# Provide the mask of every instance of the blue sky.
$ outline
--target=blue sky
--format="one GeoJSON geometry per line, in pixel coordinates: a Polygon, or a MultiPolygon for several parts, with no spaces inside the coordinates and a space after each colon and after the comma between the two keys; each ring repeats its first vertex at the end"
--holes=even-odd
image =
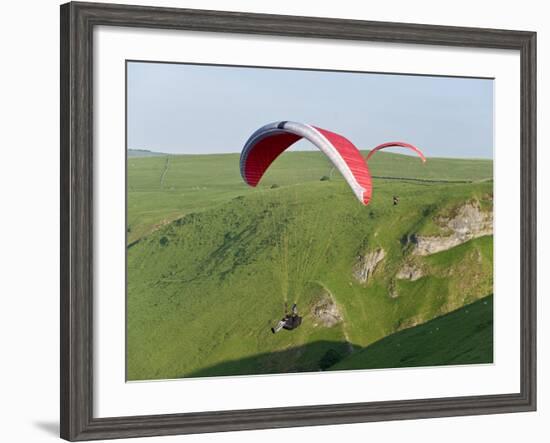
{"type": "MultiPolygon", "coordinates": [[[[368,149],[387,141],[403,141],[418,145],[427,156],[472,158],[493,158],[493,80],[380,74],[273,69],[130,62],[128,66],[128,147],[171,153],[216,153],[239,152],[250,134],[262,125],[279,120],[291,120],[312,124],[341,134],[349,139],[360,149],[368,149]]],[[[310,149],[306,142],[300,142],[296,149],[310,149]]]]}

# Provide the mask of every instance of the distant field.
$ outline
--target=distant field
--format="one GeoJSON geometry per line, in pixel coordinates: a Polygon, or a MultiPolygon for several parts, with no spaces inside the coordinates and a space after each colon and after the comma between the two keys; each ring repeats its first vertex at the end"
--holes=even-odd
{"type": "Polygon", "coordinates": [[[143,149],[128,149],[127,154],[127,158],[151,157],[166,156],[167,154],[162,153],[154,151],[143,149]]]}
{"type": "MultiPolygon", "coordinates": [[[[413,256],[405,239],[418,234],[439,235],[435,218],[467,202],[476,201],[486,211],[492,211],[492,161],[481,160],[429,159],[425,166],[417,158],[380,152],[369,164],[375,179],[373,201],[367,208],[359,204],[348,187],[322,156],[315,152],[287,152],[277,160],[257,189],[246,187],[239,175],[238,154],[128,158],[128,242],[127,350],[128,378],[134,380],[216,375],[314,371],[353,361],[390,335],[400,334],[492,294],[492,236],[481,237],[428,257],[413,256]],[[361,253],[383,247],[386,256],[366,285],[353,278],[352,270],[361,253]],[[330,327],[316,325],[312,309],[321,297],[330,293],[344,320],[330,327]],[[305,323],[295,331],[272,335],[269,329],[282,315],[285,304],[296,301],[305,323]],[[421,267],[425,274],[417,281],[395,280],[395,275],[405,262],[421,267]],[[393,207],[392,195],[400,196],[400,204],[393,207]],[[328,181],[319,181],[324,175],[333,177],[328,181]],[[390,286],[399,294],[391,297],[390,286]]],[[[413,364],[439,359],[440,364],[450,364],[455,341],[439,340],[440,353],[416,343],[413,364]]],[[[463,363],[478,363],[485,347],[464,355],[463,363]]],[[[477,324],[486,324],[490,316],[486,308],[477,324]]]]}
{"type": "MultiPolygon", "coordinates": [[[[192,212],[197,212],[214,207],[235,197],[260,191],[273,185],[287,186],[299,183],[318,182],[323,175],[330,176],[334,181],[343,180],[321,153],[310,151],[286,152],[279,158],[263,179],[258,189],[251,188],[244,184],[239,172],[239,154],[158,156],[150,157],[128,157],[128,242],[131,243],[162,225],[192,212]]],[[[474,160],[430,158],[428,165],[422,164],[416,157],[380,152],[369,161],[372,176],[378,177],[400,177],[427,180],[476,181],[492,178],[492,160],[474,160]]]]}

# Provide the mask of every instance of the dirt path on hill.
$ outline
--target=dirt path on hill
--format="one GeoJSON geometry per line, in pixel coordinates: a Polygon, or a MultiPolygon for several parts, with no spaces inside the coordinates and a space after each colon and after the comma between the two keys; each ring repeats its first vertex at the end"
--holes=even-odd
{"type": "Polygon", "coordinates": [[[169,157],[166,157],[166,160],[163,171],[160,178],[160,188],[163,189],[165,178],[169,168],[169,157]]]}

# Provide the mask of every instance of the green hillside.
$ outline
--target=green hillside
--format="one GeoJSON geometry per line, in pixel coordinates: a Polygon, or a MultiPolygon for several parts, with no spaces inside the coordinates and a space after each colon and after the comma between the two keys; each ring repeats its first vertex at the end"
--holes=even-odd
{"type": "MultiPolygon", "coordinates": [[[[188,155],[156,156],[152,158],[128,157],[128,243],[132,242],[163,225],[192,212],[196,212],[211,208],[240,195],[247,195],[257,191],[244,184],[239,172],[239,154],[219,154],[215,155],[188,155]]],[[[492,160],[482,160],[450,159],[430,158],[429,164],[423,164],[415,157],[382,152],[378,152],[369,162],[372,174],[376,177],[408,177],[422,180],[463,181],[477,181],[492,178],[492,160]]],[[[268,171],[261,184],[262,188],[268,188],[274,184],[284,186],[300,183],[317,182],[323,175],[330,176],[334,180],[343,180],[321,152],[297,151],[283,154],[268,171]]]]}
{"type": "Polygon", "coordinates": [[[433,255],[421,256],[413,254],[415,235],[447,235],[437,220],[455,213],[460,206],[473,201],[485,212],[492,209],[492,161],[429,159],[425,166],[413,157],[380,153],[368,163],[375,178],[373,201],[367,208],[359,204],[348,187],[320,154],[313,152],[289,152],[276,161],[258,189],[246,188],[239,176],[237,155],[179,156],[128,159],[128,220],[127,371],[129,380],[172,378],[191,376],[288,372],[327,369],[339,361],[364,353],[360,350],[394,333],[421,324],[452,311],[492,293],[492,236],[482,236],[433,255]],[[285,303],[296,302],[305,322],[298,330],[273,335],[269,330],[282,316],[285,303]],[[365,284],[360,282],[354,274],[359,258],[382,247],[385,255],[365,284]],[[333,325],[322,324],[315,312],[325,299],[331,301],[341,318],[333,325]],[[422,269],[422,276],[414,281],[395,277],[405,264],[422,269]],[[400,204],[393,207],[392,195],[400,196],[400,204]],[[327,181],[319,181],[324,175],[333,177],[327,181]]]}
{"type": "Polygon", "coordinates": [[[391,335],[351,355],[330,367],[330,370],[392,368],[422,366],[436,366],[442,363],[455,365],[470,363],[493,363],[493,297],[489,296],[471,304],[421,325],[404,330],[391,335]]]}
{"type": "Polygon", "coordinates": [[[412,327],[388,336],[373,344],[362,349],[356,347],[353,353],[349,353],[345,343],[340,342],[320,341],[272,353],[266,353],[238,360],[231,360],[198,371],[190,376],[210,376],[242,373],[245,367],[251,372],[256,368],[259,362],[273,360],[292,360],[295,353],[305,356],[295,362],[301,370],[346,370],[395,368],[427,366],[437,366],[443,363],[452,365],[493,363],[493,296],[488,296],[467,306],[418,326],[412,327]],[[322,355],[321,359],[313,364],[306,359],[308,355],[322,355]]]}

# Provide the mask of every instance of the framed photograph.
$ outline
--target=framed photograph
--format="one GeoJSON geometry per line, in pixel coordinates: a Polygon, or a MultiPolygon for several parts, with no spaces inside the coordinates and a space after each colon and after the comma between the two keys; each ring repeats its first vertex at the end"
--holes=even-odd
{"type": "Polygon", "coordinates": [[[536,34],[532,32],[104,4],[70,3],[61,6],[61,437],[70,441],[530,411],[536,409],[536,34]]]}

